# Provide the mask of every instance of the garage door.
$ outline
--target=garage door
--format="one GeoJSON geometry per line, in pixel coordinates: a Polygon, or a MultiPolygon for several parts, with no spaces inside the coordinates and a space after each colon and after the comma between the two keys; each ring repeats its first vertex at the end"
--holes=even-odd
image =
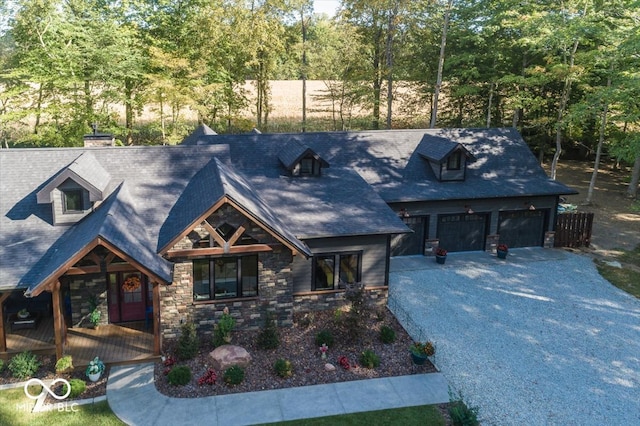
{"type": "Polygon", "coordinates": [[[498,233],[500,236],[500,243],[506,244],[510,247],[525,247],[542,246],[544,241],[544,231],[547,223],[548,209],[539,209],[537,210],[525,210],[500,212],[499,219],[498,233]]]}
{"type": "Polygon", "coordinates": [[[408,227],[414,231],[413,233],[397,235],[393,237],[391,245],[391,255],[394,256],[413,255],[424,254],[424,245],[426,237],[426,229],[428,229],[428,217],[420,216],[403,218],[402,219],[403,221],[408,227]]]}
{"type": "Polygon", "coordinates": [[[489,214],[473,213],[475,214],[464,214],[442,215],[438,215],[438,225],[437,236],[440,246],[450,251],[477,251],[485,249],[486,232],[488,227],[489,214]]]}

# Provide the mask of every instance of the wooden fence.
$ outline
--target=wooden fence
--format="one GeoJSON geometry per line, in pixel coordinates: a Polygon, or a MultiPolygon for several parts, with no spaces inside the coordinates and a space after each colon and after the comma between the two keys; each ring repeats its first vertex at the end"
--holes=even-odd
{"type": "Polygon", "coordinates": [[[557,215],[556,222],[556,229],[554,247],[589,247],[591,240],[594,213],[565,213],[557,215]]]}

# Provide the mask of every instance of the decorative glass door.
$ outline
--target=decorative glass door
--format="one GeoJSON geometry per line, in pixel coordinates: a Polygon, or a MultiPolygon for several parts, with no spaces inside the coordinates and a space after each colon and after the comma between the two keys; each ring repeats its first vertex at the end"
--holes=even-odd
{"type": "Polygon", "coordinates": [[[144,320],[147,302],[146,281],[144,276],[138,272],[119,273],[108,273],[109,293],[109,320],[113,323],[144,320]]]}

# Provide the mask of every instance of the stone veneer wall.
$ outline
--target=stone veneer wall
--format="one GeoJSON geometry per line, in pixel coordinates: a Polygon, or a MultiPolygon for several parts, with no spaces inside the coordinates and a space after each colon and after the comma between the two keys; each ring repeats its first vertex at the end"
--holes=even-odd
{"type": "MultiPolygon", "coordinates": [[[[313,312],[327,310],[334,310],[349,304],[344,298],[345,291],[332,291],[330,292],[309,292],[294,294],[293,298],[294,302],[294,313],[298,313],[313,312]]],[[[365,288],[365,294],[370,307],[374,308],[386,307],[388,296],[388,286],[383,287],[365,288]]]]}
{"type": "MultiPolygon", "coordinates": [[[[172,340],[179,337],[181,325],[187,322],[195,322],[199,335],[211,337],[215,324],[226,306],[230,313],[236,320],[236,329],[258,329],[264,324],[266,313],[273,313],[278,326],[290,326],[293,322],[292,272],[291,274],[292,252],[255,223],[250,222],[245,232],[260,243],[270,245],[274,251],[258,253],[258,297],[193,302],[192,261],[187,259],[174,262],[174,283],[169,286],[161,286],[160,294],[161,332],[163,340],[172,340]]],[[[225,222],[237,228],[247,222],[247,218],[228,206],[224,206],[206,220],[215,228],[225,222]]],[[[186,236],[173,247],[177,249],[192,249],[197,241],[208,234],[202,227],[196,227],[193,232],[186,236]]]]}
{"type": "Polygon", "coordinates": [[[92,325],[88,318],[90,311],[90,301],[92,296],[96,297],[98,302],[98,307],[101,312],[100,324],[108,324],[107,288],[105,274],[92,274],[69,280],[69,286],[71,298],[72,320],[73,327],[90,327],[92,325]]]}

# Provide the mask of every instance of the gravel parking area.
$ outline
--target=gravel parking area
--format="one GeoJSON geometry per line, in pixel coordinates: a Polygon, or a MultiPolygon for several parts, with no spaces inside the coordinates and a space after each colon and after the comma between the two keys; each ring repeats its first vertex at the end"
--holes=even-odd
{"type": "Polygon", "coordinates": [[[454,391],[460,392],[467,405],[478,407],[482,424],[509,425],[623,425],[640,424],[640,301],[616,288],[600,277],[590,258],[556,250],[534,249],[511,250],[506,262],[484,253],[450,254],[445,265],[436,265],[432,259],[416,259],[424,268],[392,263],[389,306],[414,339],[432,339],[437,345],[435,364],[445,375],[454,391]]]}

